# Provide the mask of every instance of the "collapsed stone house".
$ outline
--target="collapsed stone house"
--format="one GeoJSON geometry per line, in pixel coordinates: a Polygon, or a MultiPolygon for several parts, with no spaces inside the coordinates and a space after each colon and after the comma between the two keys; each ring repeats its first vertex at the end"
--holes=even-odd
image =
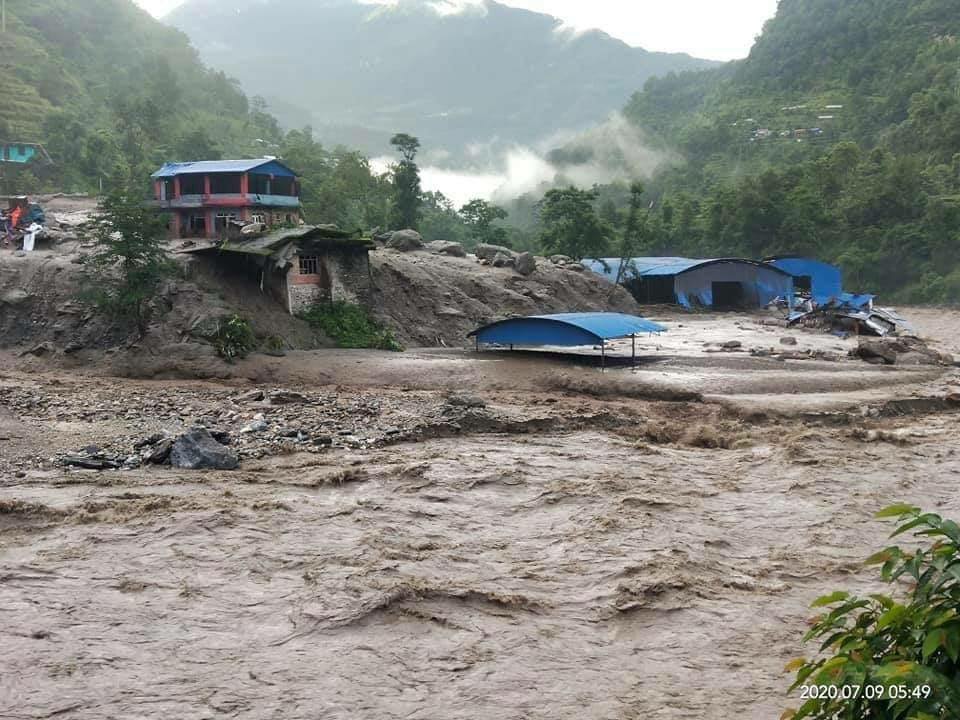
{"type": "Polygon", "coordinates": [[[369,239],[356,237],[333,226],[302,226],[258,235],[233,234],[231,238],[215,244],[182,248],[179,252],[207,259],[236,282],[243,282],[272,297],[292,314],[297,314],[313,305],[329,302],[345,302],[367,306],[371,303],[372,285],[369,251],[374,245],[369,239]]]}

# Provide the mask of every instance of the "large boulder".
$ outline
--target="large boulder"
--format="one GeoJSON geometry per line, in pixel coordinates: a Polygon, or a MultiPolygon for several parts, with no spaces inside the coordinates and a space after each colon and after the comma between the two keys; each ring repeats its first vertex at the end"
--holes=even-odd
{"type": "Polygon", "coordinates": [[[522,252],[516,258],[515,269],[520,275],[528,276],[536,270],[536,261],[531,252],[522,252]]]}
{"type": "Polygon", "coordinates": [[[170,451],[170,461],[172,466],[185,469],[212,469],[229,470],[236,469],[239,465],[239,460],[237,454],[227,447],[218,442],[205,428],[196,427],[177,438],[170,451]]]}
{"type": "Polygon", "coordinates": [[[434,241],[427,244],[426,248],[433,253],[457,257],[466,257],[466,251],[460,242],[442,241],[434,241]]]}
{"type": "Polygon", "coordinates": [[[408,229],[394,232],[391,236],[387,243],[387,247],[404,252],[414,251],[423,248],[424,244],[422,236],[418,232],[408,229]]]}
{"type": "Polygon", "coordinates": [[[907,336],[901,337],[859,338],[858,347],[851,351],[852,355],[857,356],[868,362],[876,364],[881,363],[891,365],[949,365],[953,363],[953,357],[947,354],[936,351],[918,338],[907,336]]]}
{"type": "Polygon", "coordinates": [[[493,266],[499,268],[512,267],[515,265],[516,261],[515,257],[511,254],[507,254],[502,252],[497,252],[490,262],[493,266]]]}
{"type": "Polygon", "coordinates": [[[474,253],[478,258],[492,262],[498,253],[508,256],[512,258],[514,254],[511,249],[503,246],[494,245],[481,243],[476,246],[474,253]]]}

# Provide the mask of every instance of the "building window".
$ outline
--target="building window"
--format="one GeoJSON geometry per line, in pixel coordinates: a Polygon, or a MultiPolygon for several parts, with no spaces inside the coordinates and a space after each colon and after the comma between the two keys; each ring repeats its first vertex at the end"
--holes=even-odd
{"type": "Polygon", "coordinates": [[[259,224],[266,224],[265,216],[261,214],[253,214],[251,217],[251,222],[259,224]]]}
{"type": "Polygon", "coordinates": [[[319,274],[319,258],[315,256],[299,256],[299,275],[315,275],[319,274]]]}

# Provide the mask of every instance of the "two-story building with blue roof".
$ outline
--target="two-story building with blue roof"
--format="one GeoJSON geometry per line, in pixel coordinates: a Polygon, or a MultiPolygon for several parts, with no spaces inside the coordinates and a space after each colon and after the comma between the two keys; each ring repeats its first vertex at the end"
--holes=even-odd
{"type": "Polygon", "coordinates": [[[296,173],[275,158],[169,163],[153,174],[155,203],[162,211],[170,213],[171,236],[178,238],[198,237],[215,238],[225,234],[231,221],[258,222],[272,228],[299,224],[301,217],[300,187],[296,173]]]}

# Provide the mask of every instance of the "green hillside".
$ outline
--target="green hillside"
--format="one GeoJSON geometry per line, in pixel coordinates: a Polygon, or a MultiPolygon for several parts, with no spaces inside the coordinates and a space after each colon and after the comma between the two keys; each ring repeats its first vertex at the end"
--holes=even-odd
{"type": "MultiPolygon", "coordinates": [[[[44,171],[43,184],[65,190],[90,188],[119,174],[142,173],[162,160],[204,156],[264,154],[263,144],[254,144],[256,138],[274,143],[279,137],[276,123],[268,114],[251,108],[246,96],[222,73],[204,67],[185,35],[156,21],[128,0],[7,0],[7,33],[0,38],[0,139],[44,143],[57,165],[44,171]]],[[[37,169],[20,178],[20,191],[42,182],[33,177],[37,169]]]]}
{"type": "Polygon", "coordinates": [[[786,252],[812,253],[842,263],[851,284],[912,300],[960,301],[960,18],[956,3],[943,0],[782,0],[776,17],[769,21],[747,59],[718,69],[651,79],[624,110],[631,121],[647,130],[653,143],[678,153],[685,161],[658,176],[648,190],[657,207],[649,219],[647,250],[693,254],[758,256],[786,252]]]}

